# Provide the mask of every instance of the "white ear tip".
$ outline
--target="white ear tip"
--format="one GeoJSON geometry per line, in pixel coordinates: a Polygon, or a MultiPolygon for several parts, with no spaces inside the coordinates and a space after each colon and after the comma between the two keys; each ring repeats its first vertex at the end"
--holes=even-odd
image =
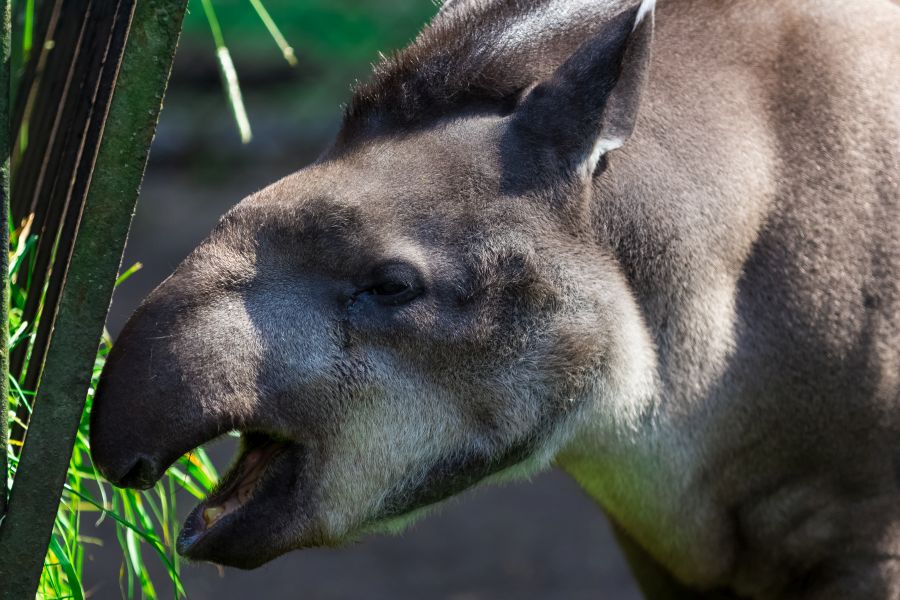
{"type": "Polygon", "coordinates": [[[642,0],[635,21],[634,27],[636,28],[643,20],[648,14],[652,14],[655,8],[656,0],[642,0]]]}

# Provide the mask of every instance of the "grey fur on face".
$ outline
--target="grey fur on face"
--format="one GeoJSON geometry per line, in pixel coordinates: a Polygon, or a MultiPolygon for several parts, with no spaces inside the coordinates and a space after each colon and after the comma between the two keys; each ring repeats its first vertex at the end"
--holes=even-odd
{"type": "Polygon", "coordinates": [[[890,598],[899,594],[897,405],[900,400],[900,194],[897,181],[900,86],[897,77],[900,10],[891,2],[661,0],[658,10],[628,2],[452,0],[410,47],[387,59],[353,97],[334,145],[313,165],[262,190],[230,211],[207,240],[139,308],[116,343],[98,390],[92,422],[92,449],[97,465],[113,483],[147,487],[181,454],[233,428],[245,433],[241,457],[220,488],[189,517],[179,548],[189,557],[251,568],[294,548],[344,542],[369,531],[397,527],[476,483],[525,476],[555,462],[571,473],[609,515],[648,595],[690,594],[758,598],[890,598]]]}

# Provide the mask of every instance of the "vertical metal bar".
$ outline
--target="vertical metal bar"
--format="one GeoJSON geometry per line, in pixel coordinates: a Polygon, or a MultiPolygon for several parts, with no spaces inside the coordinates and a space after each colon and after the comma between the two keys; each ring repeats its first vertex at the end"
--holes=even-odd
{"type": "MultiPolygon", "coordinates": [[[[32,119],[17,124],[19,128],[28,128],[31,141],[21,160],[14,163],[12,189],[16,199],[13,205],[12,218],[15,223],[21,223],[30,212],[35,214],[30,231],[39,235],[33,277],[29,282],[30,292],[23,310],[22,320],[32,324],[37,320],[47,273],[54,251],[59,224],[67,207],[67,198],[53,190],[54,176],[76,162],[65,156],[67,145],[60,140],[81,133],[71,122],[73,103],[70,98],[80,93],[81,73],[77,72],[78,57],[82,55],[82,39],[90,23],[90,2],[68,2],[63,5],[69,11],[61,14],[61,21],[70,26],[61,28],[62,34],[51,41],[68,51],[60,52],[54,45],[53,58],[62,63],[62,69],[44,73],[48,84],[38,96],[32,119]],[[53,88],[61,89],[59,93],[52,92],[53,88]]],[[[28,355],[29,344],[21,344],[11,352],[10,365],[13,376],[21,379],[21,371],[28,355]]],[[[12,439],[22,440],[21,432],[17,435],[13,425],[12,439]]],[[[39,61],[47,56],[42,53],[39,61]]]]}
{"type": "MultiPolygon", "coordinates": [[[[69,262],[76,229],[81,216],[86,192],[96,160],[99,144],[124,47],[134,0],[91,2],[85,11],[85,0],[66,3],[69,20],[67,26],[82,30],[76,59],[67,64],[61,78],[78,80],[61,98],[52,98],[62,107],[58,112],[66,126],[51,141],[35,137],[31,145],[39,150],[26,156],[30,162],[41,161],[48,182],[39,193],[40,203],[33,208],[32,232],[42,222],[29,287],[29,295],[22,313],[22,320],[36,324],[26,371],[22,371],[28,345],[24,344],[10,352],[10,370],[26,391],[36,389],[50,336],[64,276],[69,262]],[[80,27],[75,16],[82,11],[84,21],[80,27]]],[[[10,433],[10,439],[22,441],[29,416],[25,404],[20,403],[10,433]]],[[[29,194],[31,190],[16,185],[17,172],[13,169],[13,193],[29,194]]],[[[13,210],[11,219],[18,218],[13,210]]]]}
{"type": "Polygon", "coordinates": [[[173,59],[187,0],[138,0],[126,48],[59,305],[29,428],[10,498],[6,518],[0,530],[0,600],[21,600],[34,597],[90,379],[90,374],[104,324],[173,59]]]}
{"type": "MultiPolygon", "coordinates": [[[[64,0],[49,0],[45,0],[36,7],[37,25],[33,33],[33,45],[24,72],[18,82],[15,101],[11,104],[11,175],[18,175],[22,173],[22,162],[27,144],[24,143],[32,137],[28,125],[32,121],[31,116],[35,113],[37,97],[42,91],[48,59],[52,54],[52,49],[55,45],[64,0]]],[[[15,181],[11,181],[12,197],[11,208],[11,218],[16,227],[21,226],[21,221],[28,213],[32,198],[27,194],[23,194],[21,198],[15,192],[15,181]]],[[[51,84],[55,78],[50,77],[51,84]]]]}
{"type": "Polygon", "coordinates": [[[10,152],[10,76],[11,4],[10,0],[4,0],[0,9],[0,89],[0,199],[2,203],[0,218],[0,271],[3,279],[0,288],[0,367],[0,520],[5,515],[7,496],[8,384],[9,362],[8,335],[8,318],[10,297],[8,265],[9,253],[9,218],[10,200],[9,196],[10,152]]]}

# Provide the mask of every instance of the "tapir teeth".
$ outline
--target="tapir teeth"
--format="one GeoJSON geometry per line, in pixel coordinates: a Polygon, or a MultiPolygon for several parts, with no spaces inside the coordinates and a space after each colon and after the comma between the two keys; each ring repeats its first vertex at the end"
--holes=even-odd
{"type": "Polygon", "coordinates": [[[222,507],[216,506],[206,508],[203,512],[203,516],[205,523],[207,527],[211,526],[214,523],[225,513],[225,509],[222,507]]]}

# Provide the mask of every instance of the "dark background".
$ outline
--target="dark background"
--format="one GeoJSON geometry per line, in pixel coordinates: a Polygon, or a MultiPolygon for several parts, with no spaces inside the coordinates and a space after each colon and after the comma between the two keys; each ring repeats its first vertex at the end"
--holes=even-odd
{"type": "MultiPolygon", "coordinates": [[[[241,145],[219,80],[212,39],[199,1],[193,0],[137,210],[123,268],[140,261],[145,267],[117,290],[107,326],[114,336],[140,301],[206,235],[221,214],[246,195],[314,160],[336,130],[342,103],[348,99],[353,81],[365,77],[380,50],[385,52],[405,45],[437,9],[429,0],[267,0],[266,5],[296,51],[300,65],[290,68],[245,0],[214,0],[226,40],[236,63],[254,135],[252,143],[241,145]]],[[[314,550],[291,553],[255,571],[220,570],[210,565],[185,565],[182,577],[191,600],[261,598],[384,599],[597,598],[627,600],[639,597],[602,513],[569,477],[555,470],[525,483],[472,491],[398,537],[375,537],[343,550],[314,550]]],[[[90,547],[85,582],[93,598],[117,598],[120,555],[110,524],[85,533],[103,538],[103,547],[90,547]]],[[[234,444],[220,441],[210,452],[220,469],[227,466],[234,444]]],[[[178,510],[184,515],[193,505],[186,497],[178,510]]],[[[164,577],[155,577],[165,598],[164,577]]]]}

